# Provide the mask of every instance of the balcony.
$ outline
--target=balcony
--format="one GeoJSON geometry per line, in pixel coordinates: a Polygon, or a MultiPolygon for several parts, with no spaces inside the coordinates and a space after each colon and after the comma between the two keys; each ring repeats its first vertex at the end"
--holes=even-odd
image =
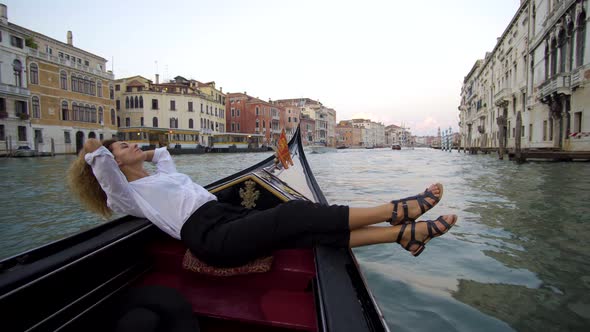
{"type": "Polygon", "coordinates": [[[512,96],[512,91],[511,87],[504,87],[495,94],[494,97],[495,102],[496,106],[502,107],[506,105],[511,100],[512,96]]]}
{"type": "Polygon", "coordinates": [[[278,114],[275,115],[274,113],[272,116],[272,120],[280,120],[280,115],[278,114]]]}
{"type": "Polygon", "coordinates": [[[28,89],[16,86],[3,84],[0,84],[0,93],[3,93],[15,95],[24,97],[28,97],[30,96],[30,92],[28,89]]]}
{"type": "Polygon", "coordinates": [[[91,68],[73,61],[68,60],[44,53],[32,48],[28,48],[28,55],[36,58],[51,62],[55,64],[66,66],[91,74],[110,80],[114,80],[114,76],[112,73],[106,72],[96,69],[91,68]]]}
{"type": "Polygon", "coordinates": [[[277,129],[273,128],[271,130],[271,134],[281,134],[282,130],[281,129],[277,129]]]}
{"type": "Polygon", "coordinates": [[[583,84],[584,81],[587,80],[587,77],[590,77],[590,71],[589,73],[590,65],[584,65],[586,66],[581,66],[576,69],[575,68],[573,72],[572,70],[571,81],[571,87],[572,89],[578,87],[583,84]]]}
{"type": "Polygon", "coordinates": [[[553,93],[571,95],[570,82],[570,75],[568,74],[561,73],[546,81],[540,86],[540,98],[543,99],[550,95],[555,94],[553,93]]]}

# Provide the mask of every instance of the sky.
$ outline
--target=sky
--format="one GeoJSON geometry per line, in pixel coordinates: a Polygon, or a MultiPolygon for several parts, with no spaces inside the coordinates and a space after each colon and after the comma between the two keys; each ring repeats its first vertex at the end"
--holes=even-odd
{"type": "Polygon", "coordinates": [[[315,0],[219,0],[159,1],[143,0],[65,1],[1,0],[8,8],[8,21],[65,42],[67,30],[72,30],[74,45],[109,60],[107,68],[114,69],[115,79],[138,75],[154,80],[155,74],[166,80],[179,75],[205,82],[213,81],[226,92],[244,92],[264,100],[307,97],[337,110],[337,121],[355,118],[366,118],[386,124],[406,125],[416,135],[435,135],[439,127],[457,129],[461,86],[464,78],[476,61],[492,50],[520,5],[520,0],[432,0],[410,1],[389,0],[339,1],[315,0]]]}

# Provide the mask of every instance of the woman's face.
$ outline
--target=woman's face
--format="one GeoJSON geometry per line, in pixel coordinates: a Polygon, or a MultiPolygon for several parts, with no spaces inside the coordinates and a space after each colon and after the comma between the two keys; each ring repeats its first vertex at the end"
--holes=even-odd
{"type": "Polygon", "coordinates": [[[141,163],[145,160],[145,153],[139,148],[137,144],[130,144],[126,142],[122,141],[118,141],[111,145],[112,152],[119,166],[129,166],[134,164],[141,163]]]}

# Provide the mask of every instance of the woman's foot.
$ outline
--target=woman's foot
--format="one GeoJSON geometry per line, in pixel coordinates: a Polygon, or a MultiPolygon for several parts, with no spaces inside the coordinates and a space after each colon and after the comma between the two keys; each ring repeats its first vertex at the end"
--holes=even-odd
{"type": "Polygon", "coordinates": [[[456,215],[447,215],[439,217],[435,220],[420,221],[409,224],[402,224],[396,242],[398,243],[407,250],[414,256],[420,255],[425,248],[425,246],[431,239],[445,234],[450,228],[454,226],[458,218],[456,215]]]}
{"type": "Polygon", "coordinates": [[[391,201],[393,208],[392,218],[389,220],[390,224],[395,225],[413,222],[420,216],[435,206],[440,200],[443,194],[443,184],[437,183],[433,184],[422,193],[414,196],[408,197],[398,200],[391,201]]]}

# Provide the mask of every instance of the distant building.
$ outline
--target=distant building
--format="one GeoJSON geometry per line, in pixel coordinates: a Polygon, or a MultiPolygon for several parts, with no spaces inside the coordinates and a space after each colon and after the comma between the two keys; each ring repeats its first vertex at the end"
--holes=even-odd
{"type": "Polygon", "coordinates": [[[285,100],[273,101],[272,103],[276,105],[280,106],[285,110],[287,119],[285,127],[286,135],[289,141],[293,136],[297,127],[300,123],[301,111],[300,101],[297,99],[287,99],[285,100]]]}
{"type": "Polygon", "coordinates": [[[233,133],[247,133],[264,134],[264,144],[271,145],[276,145],[281,133],[282,129],[286,127],[286,113],[283,107],[277,104],[269,102],[250,96],[245,93],[228,93],[226,100],[226,110],[227,114],[226,123],[227,131],[233,133]]]}
{"type": "Polygon", "coordinates": [[[320,144],[330,146],[335,146],[336,144],[335,130],[336,124],[336,112],[334,109],[328,108],[318,101],[307,98],[297,98],[293,99],[280,99],[275,102],[282,104],[294,104],[298,106],[300,110],[300,116],[305,115],[311,120],[315,121],[315,132],[313,135],[313,143],[309,144],[320,144]]]}
{"type": "Polygon", "coordinates": [[[75,153],[81,149],[86,138],[109,138],[116,135],[117,131],[115,120],[113,81],[114,75],[106,70],[106,59],[78,48],[74,46],[72,33],[68,31],[65,43],[42,34],[8,22],[6,6],[0,4],[0,24],[2,32],[2,74],[12,71],[13,75],[2,75],[2,83],[8,83],[12,86],[2,84],[4,102],[0,102],[0,109],[5,108],[7,115],[0,124],[6,126],[5,130],[9,136],[15,135],[13,145],[27,144],[39,152],[75,153]],[[11,54],[14,59],[8,63],[11,54]]]}
{"type": "Polygon", "coordinates": [[[317,140],[315,139],[316,129],[315,130],[316,121],[315,120],[310,118],[309,116],[310,115],[302,114],[300,119],[301,127],[301,134],[302,140],[304,145],[312,145],[317,140]]]}
{"type": "Polygon", "coordinates": [[[160,83],[158,74],[155,83],[141,76],[134,76],[115,80],[116,107],[119,114],[117,121],[122,140],[138,141],[140,145],[177,147],[184,148],[194,148],[198,145],[211,147],[213,135],[225,132],[225,108],[223,104],[225,96],[221,91],[215,89],[214,82],[204,83],[194,80],[188,80],[180,76],[167,83],[160,83]]]}
{"type": "Polygon", "coordinates": [[[477,60],[464,79],[459,109],[461,144],[462,148],[514,148],[518,139],[523,148],[539,149],[544,148],[566,151],[590,151],[590,93],[587,87],[590,80],[590,49],[588,45],[588,1],[570,0],[556,1],[522,0],[518,9],[491,52],[485,54],[483,59],[477,60]]]}

